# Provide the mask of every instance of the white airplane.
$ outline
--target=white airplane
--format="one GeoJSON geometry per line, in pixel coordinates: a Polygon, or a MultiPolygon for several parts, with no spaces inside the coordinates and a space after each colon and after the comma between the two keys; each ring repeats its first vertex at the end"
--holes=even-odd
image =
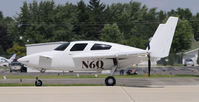
{"type": "MultiPolygon", "coordinates": [[[[26,56],[19,59],[17,60],[21,63],[25,65],[30,68],[36,69],[42,71],[49,70],[80,71],[100,71],[110,69],[112,69],[111,72],[110,76],[105,79],[105,84],[108,86],[112,86],[116,84],[116,80],[113,76],[116,69],[123,68],[133,64],[138,64],[148,59],[148,73],[150,77],[151,62],[150,59],[154,57],[162,58],[168,56],[177,23],[178,19],[177,17],[169,17],[168,21],[164,24],[160,24],[150,42],[149,45],[146,50],[128,46],[114,43],[97,41],[77,41],[65,43],[59,46],[52,51],[39,53],[26,56]]],[[[40,86],[42,85],[42,81],[37,78],[36,79],[35,84],[36,86],[40,86]]]]}
{"type": "Polygon", "coordinates": [[[4,57],[0,57],[0,66],[3,67],[8,67],[11,62],[16,58],[16,54],[14,54],[9,58],[11,59],[7,59],[4,57]]]}

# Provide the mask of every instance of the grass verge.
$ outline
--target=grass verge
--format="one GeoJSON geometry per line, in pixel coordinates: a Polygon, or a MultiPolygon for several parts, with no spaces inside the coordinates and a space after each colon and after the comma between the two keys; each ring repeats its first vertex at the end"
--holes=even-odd
{"type": "Polygon", "coordinates": [[[0,67],[0,69],[10,69],[7,67],[0,67]]]}
{"type": "MultiPolygon", "coordinates": [[[[42,86],[104,86],[104,84],[45,84],[42,86]]],[[[31,86],[36,86],[33,84],[28,84],[22,83],[24,84],[16,83],[0,83],[0,87],[16,87],[14,86],[18,87],[31,86]]]]}

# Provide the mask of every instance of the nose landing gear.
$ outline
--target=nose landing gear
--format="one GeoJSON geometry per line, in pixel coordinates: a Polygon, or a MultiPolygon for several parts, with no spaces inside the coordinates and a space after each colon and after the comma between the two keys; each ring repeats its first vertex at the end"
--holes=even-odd
{"type": "Polygon", "coordinates": [[[35,86],[42,86],[42,81],[37,77],[36,76],[35,86]]]}

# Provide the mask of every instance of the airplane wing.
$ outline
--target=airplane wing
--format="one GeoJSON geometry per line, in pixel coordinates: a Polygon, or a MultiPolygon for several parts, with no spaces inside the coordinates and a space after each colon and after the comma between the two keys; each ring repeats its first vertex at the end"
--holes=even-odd
{"type": "Polygon", "coordinates": [[[99,52],[95,53],[94,52],[90,53],[86,53],[74,55],[73,58],[75,59],[90,58],[127,58],[131,56],[143,56],[147,55],[148,52],[144,50],[143,51],[139,51],[135,52],[136,51],[130,52],[110,52],[112,53],[108,52],[106,53],[102,52],[104,53],[100,52],[99,54],[99,52]]]}
{"type": "Polygon", "coordinates": [[[85,53],[74,55],[73,57],[76,67],[81,67],[82,65],[82,61],[87,61],[91,60],[92,61],[100,59],[104,59],[104,65],[111,65],[108,67],[111,67],[114,63],[114,59],[118,59],[119,64],[121,68],[123,68],[130,65],[139,63],[139,62],[143,60],[143,57],[147,57],[146,56],[148,52],[144,50],[140,51],[134,51],[130,52],[132,51],[126,52],[115,52],[107,53],[103,52],[93,53],[95,52],[89,53],[85,53]]]}

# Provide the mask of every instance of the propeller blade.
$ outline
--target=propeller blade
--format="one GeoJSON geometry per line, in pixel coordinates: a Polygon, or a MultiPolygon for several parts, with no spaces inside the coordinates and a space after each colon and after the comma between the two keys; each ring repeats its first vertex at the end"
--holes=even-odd
{"type": "Polygon", "coordinates": [[[147,47],[149,51],[150,49],[150,41],[148,39],[148,42],[147,47]]]}
{"type": "Polygon", "coordinates": [[[148,55],[148,77],[150,77],[151,66],[151,62],[150,55],[148,55]]]}
{"type": "MultiPolygon", "coordinates": [[[[150,53],[148,53],[148,77],[150,77],[151,65],[150,53]]],[[[150,50],[150,44],[151,38],[149,38],[148,41],[148,46],[147,44],[148,48],[147,46],[148,50],[150,50]]]]}

